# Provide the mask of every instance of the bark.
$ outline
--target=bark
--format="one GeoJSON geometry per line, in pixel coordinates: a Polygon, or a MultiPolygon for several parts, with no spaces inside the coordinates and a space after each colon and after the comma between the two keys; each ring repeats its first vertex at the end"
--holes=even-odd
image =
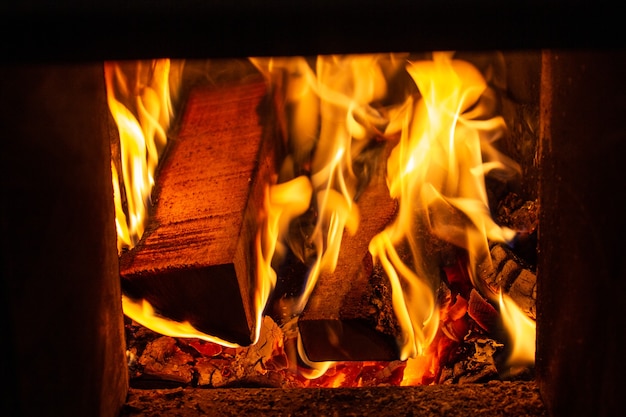
{"type": "Polygon", "coordinates": [[[254,323],[250,277],[254,276],[254,239],[257,229],[257,217],[262,207],[264,187],[269,182],[275,166],[276,133],[272,105],[264,82],[260,79],[214,88],[197,88],[190,93],[178,135],[170,141],[170,147],[158,175],[154,209],[143,237],[136,247],[120,256],[123,291],[131,298],[146,298],[161,315],[177,321],[187,321],[203,332],[242,345],[250,344],[254,323]]]}

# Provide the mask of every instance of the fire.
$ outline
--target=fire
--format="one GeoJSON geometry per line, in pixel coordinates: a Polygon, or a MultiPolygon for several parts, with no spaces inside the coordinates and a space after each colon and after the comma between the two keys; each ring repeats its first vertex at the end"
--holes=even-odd
{"type": "MultiPolygon", "coordinates": [[[[428,350],[438,331],[440,314],[436,295],[441,267],[436,260],[425,256],[425,235],[432,235],[467,251],[469,261],[466,266],[469,277],[475,283],[475,267],[480,260],[489,255],[488,242],[508,242],[516,235],[514,231],[497,225],[491,217],[485,185],[485,176],[492,170],[519,171],[517,164],[499,152],[493,145],[506,129],[503,118],[494,114],[488,85],[482,74],[469,62],[453,59],[453,53],[437,52],[428,60],[406,61],[403,55],[329,56],[317,57],[313,65],[303,58],[252,59],[271,82],[286,79],[286,104],[291,109],[288,130],[293,152],[284,163],[281,181],[291,181],[294,173],[307,172],[313,194],[312,204],[318,216],[308,240],[315,258],[310,268],[306,289],[293,308],[294,316],[303,310],[321,270],[334,270],[340,248],[343,230],[355,234],[359,221],[359,211],[355,199],[358,188],[367,182],[353,171],[353,162],[374,138],[401,137],[387,161],[388,183],[391,196],[400,202],[400,210],[395,220],[370,242],[370,251],[375,261],[382,265],[391,283],[393,307],[402,328],[399,344],[402,360],[409,360],[406,372],[414,376],[433,366],[428,350]],[[406,71],[417,89],[400,102],[382,106],[387,98],[390,74],[406,71]],[[398,253],[400,249],[411,254],[409,262],[398,253]]],[[[281,232],[287,241],[292,238],[281,232]]]]}
{"type": "MultiPolygon", "coordinates": [[[[125,249],[132,249],[142,236],[147,219],[152,189],[155,184],[155,172],[167,143],[167,135],[170,124],[174,116],[174,101],[180,87],[184,61],[172,61],[167,58],[150,61],[124,62],[106,62],[104,67],[108,106],[119,132],[119,150],[113,153],[111,165],[119,252],[125,249]]],[[[127,316],[149,328],[162,334],[180,337],[193,337],[229,346],[233,344],[200,332],[188,323],[180,323],[158,315],[146,300],[133,300],[123,295],[122,303],[124,312],[127,316]]]]}
{"type": "Polygon", "coordinates": [[[167,142],[167,133],[173,114],[173,108],[171,91],[176,91],[178,82],[175,76],[183,62],[174,64],[174,71],[170,59],[128,63],[105,62],[105,77],[108,105],[119,132],[119,161],[112,160],[112,171],[118,240],[118,252],[125,248],[132,248],[142,236],[145,226],[152,188],[155,182],[154,175],[160,158],[167,142]]]}
{"type": "Polygon", "coordinates": [[[508,365],[515,366],[534,364],[535,359],[536,327],[536,323],[527,316],[517,305],[512,299],[501,292],[499,296],[499,304],[503,320],[512,340],[512,351],[507,361],[508,365]]]}
{"type": "Polygon", "coordinates": [[[307,252],[294,247],[302,243],[292,241],[288,243],[305,264],[312,263],[303,294],[291,308],[295,316],[305,307],[321,271],[335,270],[344,229],[355,233],[359,223],[358,205],[354,204],[355,196],[362,183],[353,170],[353,160],[368,143],[377,132],[374,127],[376,123],[385,122],[379,113],[369,104],[384,97],[386,90],[383,62],[390,63],[385,56],[368,55],[343,57],[335,56],[321,56],[316,58],[315,71],[305,58],[252,58],[252,62],[265,74],[271,85],[285,74],[287,78],[285,105],[291,109],[287,130],[292,154],[284,161],[278,183],[290,181],[302,172],[306,173],[312,195],[311,205],[318,216],[304,246],[311,249],[307,252]]]}
{"type": "Polygon", "coordinates": [[[200,339],[206,341],[229,347],[238,347],[238,345],[210,335],[200,332],[188,322],[180,322],[168,319],[158,315],[150,303],[145,300],[134,300],[123,295],[122,298],[122,303],[124,314],[143,326],[163,335],[175,337],[200,339]]]}
{"type": "Polygon", "coordinates": [[[284,256],[286,250],[284,243],[290,222],[296,217],[301,215],[309,208],[312,192],[311,183],[303,175],[284,183],[277,184],[267,188],[265,195],[264,214],[266,227],[259,232],[256,237],[257,267],[255,302],[255,312],[257,317],[254,341],[258,340],[260,333],[264,309],[272,291],[276,284],[276,273],[272,267],[273,255],[284,256]]]}
{"type": "MultiPolygon", "coordinates": [[[[291,109],[287,130],[290,147],[295,150],[285,161],[280,171],[279,186],[290,183],[296,175],[303,172],[308,175],[296,177],[301,181],[309,181],[303,201],[311,198],[310,205],[317,219],[307,232],[303,242],[285,234],[290,222],[285,222],[280,234],[304,264],[310,265],[303,293],[288,306],[291,315],[296,316],[304,309],[320,275],[324,271],[333,272],[336,266],[344,230],[354,234],[359,226],[360,214],[355,201],[358,190],[366,184],[354,171],[354,160],[380,131],[388,121],[370,104],[383,99],[387,92],[385,71],[392,71],[402,63],[393,56],[377,55],[356,56],[318,56],[312,66],[302,57],[271,59],[253,58],[252,62],[265,74],[271,84],[285,75],[287,79],[285,106],[291,109]]],[[[309,362],[299,343],[300,356],[314,370],[312,375],[319,375],[325,372],[329,365],[309,362]]],[[[282,209],[268,206],[266,226],[259,231],[261,235],[271,234],[273,213],[282,209]]],[[[260,258],[270,265],[271,251],[261,251],[260,258]]],[[[269,271],[264,279],[275,282],[274,274],[269,271]]],[[[274,261],[281,262],[279,256],[274,261]]]]}
{"type": "Polygon", "coordinates": [[[394,294],[393,304],[403,329],[401,358],[405,359],[421,355],[433,339],[438,328],[438,315],[434,292],[439,284],[439,265],[424,257],[424,235],[430,233],[468,251],[471,263],[469,271],[478,259],[488,253],[488,240],[505,242],[515,236],[514,231],[501,228],[492,220],[489,210],[484,178],[489,169],[508,168],[491,143],[501,135],[505,126],[502,117],[489,117],[489,108],[481,99],[488,85],[478,70],[466,61],[452,59],[452,53],[433,53],[433,59],[407,63],[407,69],[422,96],[418,99],[409,96],[405,107],[400,142],[391,154],[387,163],[390,194],[400,201],[400,211],[395,221],[384,231],[372,240],[369,252],[382,264],[392,284],[394,294]],[[409,246],[412,256],[411,267],[401,260],[396,249],[399,245],[409,246]],[[482,154],[493,159],[484,163],[482,154]]]}
{"type": "MultiPolygon", "coordinates": [[[[492,171],[519,172],[517,164],[499,152],[493,144],[507,130],[503,118],[495,114],[492,93],[482,73],[469,62],[454,58],[454,53],[436,52],[428,59],[410,59],[409,54],[391,54],[249,59],[267,78],[269,87],[282,87],[286,124],[286,147],[289,151],[272,184],[267,184],[260,228],[255,239],[256,265],[254,304],[257,324],[255,342],[259,339],[264,313],[277,281],[276,268],[290,251],[309,269],[300,295],[281,301],[288,317],[282,331],[293,336],[300,361],[307,366],[298,372],[326,386],[341,386],[347,378],[339,364],[312,362],[307,358],[297,331],[297,317],[305,308],[321,273],[335,271],[344,232],[357,233],[362,217],[356,200],[368,183],[372,159],[381,155],[370,152],[372,143],[390,140],[398,141],[386,161],[389,195],[398,201],[399,210],[394,220],[370,241],[369,250],[373,260],[383,268],[391,286],[393,309],[401,329],[397,342],[403,366],[394,366],[394,377],[404,372],[404,385],[422,383],[435,373],[447,340],[459,341],[464,336],[441,326],[442,321],[455,321],[459,332],[467,329],[461,321],[468,309],[468,293],[446,301],[445,306],[438,294],[442,266],[438,258],[426,255],[428,242],[435,238],[462,250],[467,256],[462,272],[476,288],[476,266],[489,255],[489,242],[510,242],[516,231],[497,225],[490,213],[484,177],[492,171]],[[398,79],[406,84],[398,89],[398,79]]],[[[105,67],[109,106],[119,129],[121,164],[112,164],[119,249],[132,248],[142,235],[154,180],[154,173],[167,141],[167,131],[173,115],[172,94],[178,87],[172,74],[173,64],[168,60],[139,63],[133,77],[118,64],[108,63],[105,67]]],[[[226,342],[199,333],[187,323],[175,323],[156,316],[147,302],[136,303],[124,298],[124,311],[128,316],[162,334],[183,337],[197,337],[227,346],[226,342]]],[[[534,322],[522,319],[512,300],[500,296],[500,310],[507,328],[516,328],[513,363],[528,363],[534,354],[534,322]]]]}

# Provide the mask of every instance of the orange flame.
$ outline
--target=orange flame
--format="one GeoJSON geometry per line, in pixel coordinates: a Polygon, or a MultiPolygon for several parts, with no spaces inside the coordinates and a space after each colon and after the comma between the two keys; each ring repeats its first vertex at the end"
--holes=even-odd
{"type": "MultiPolygon", "coordinates": [[[[118,252],[125,248],[132,248],[142,236],[145,226],[152,188],[154,184],[154,175],[159,159],[167,141],[167,132],[173,113],[170,84],[171,63],[169,59],[150,61],[138,61],[134,63],[122,63],[106,62],[104,66],[108,105],[119,131],[121,179],[116,162],[112,160],[112,171],[118,240],[118,252]],[[123,202],[125,196],[126,210],[123,202]]],[[[183,64],[176,63],[177,70],[183,64]]]]}
{"type": "Polygon", "coordinates": [[[313,194],[312,204],[316,209],[318,217],[308,241],[315,247],[315,261],[311,268],[304,293],[293,308],[296,313],[303,309],[314,287],[319,274],[324,270],[332,272],[335,268],[344,228],[352,233],[356,232],[359,222],[359,212],[354,200],[360,180],[353,171],[353,157],[359,154],[376,132],[373,126],[377,123],[386,123],[381,114],[369,105],[385,96],[386,82],[382,66],[388,63],[385,56],[365,55],[360,56],[320,56],[315,59],[315,71],[307,60],[301,57],[289,58],[251,58],[252,62],[267,76],[271,83],[285,74],[288,80],[285,95],[285,103],[290,109],[288,130],[290,145],[293,152],[286,160],[281,170],[282,177],[278,181],[288,181],[301,171],[307,171],[313,194]]]}
{"type": "MultiPolygon", "coordinates": [[[[290,307],[292,315],[298,315],[304,308],[322,272],[335,270],[344,230],[355,234],[360,220],[358,206],[354,203],[356,194],[363,181],[353,171],[353,160],[379,132],[376,127],[387,123],[386,119],[371,104],[384,98],[387,90],[385,72],[388,68],[400,65],[392,56],[361,55],[357,56],[317,56],[313,66],[304,58],[251,58],[252,62],[266,75],[271,84],[286,78],[285,95],[285,106],[290,110],[288,127],[289,148],[293,150],[282,166],[279,181],[287,183],[301,172],[306,172],[308,181],[305,200],[311,199],[310,205],[315,210],[316,220],[307,237],[306,247],[312,248],[308,254],[300,253],[301,261],[311,265],[303,293],[290,307]]],[[[259,268],[272,288],[275,281],[275,273],[268,269],[272,261],[273,251],[261,252],[266,268],[259,268]]],[[[269,207],[263,234],[271,234],[273,211],[282,209],[269,207]]],[[[322,374],[329,365],[308,363],[314,370],[312,374],[322,374]]],[[[305,352],[300,348],[301,357],[307,362],[305,352]]],[[[285,222],[283,227],[288,228],[289,222],[285,222]]],[[[286,233],[280,233],[287,240],[286,233]]]]}
{"type": "Polygon", "coordinates": [[[516,168],[515,164],[499,154],[491,143],[502,134],[505,127],[502,117],[489,117],[488,107],[480,100],[487,88],[487,84],[479,71],[468,62],[452,59],[452,53],[433,53],[433,59],[407,63],[407,70],[422,96],[419,100],[409,97],[404,108],[400,142],[392,152],[387,163],[390,194],[399,200],[400,210],[394,222],[372,240],[370,250],[375,260],[381,263],[390,279],[393,290],[393,306],[402,327],[401,358],[406,359],[421,355],[433,339],[438,328],[438,314],[434,291],[439,283],[439,266],[425,256],[423,235],[429,233],[467,250],[473,267],[478,259],[488,252],[488,240],[505,241],[514,237],[514,231],[499,227],[491,218],[488,206],[484,177],[489,170],[496,168],[516,168]],[[396,249],[400,245],[408,246],[412,255],[411,266],[402,261],[396,249]],[[492,158],[484,163],[483,155],[492,158]]]}
{"type": "MultiPolygon", "coordinates": [[[[107,61],[104,66],[108,105],[119,132],[119,166],[113,158],[111,164],[118,239],[118,251],[134,247],[143,234],[146,223],[152,189],[155,183],[155,171],[167,142],[167,132],[174,114],[173,109],[173,102],[179,90],[184,61],[171,62],[168,58],[159,60],[116,63],[107,61]]],[[[236,345],[196,330],[190,323],[180,323],[157,315],[151,305],[145,300],[133,300],[123,295],[122,302],[124,313],[132,319],[148,328],[165,335],[181,337],[194,337],[228,346],[236,345]]]]}
{"type": "Polygon", "coordinates": [[[182,322],[175,321],[158,315],[151,304],[146,300],[134,300],[124,295],[122,297],[122,305],[124,314],[136,322],[158,333],[166,336],[186,338],[196,338],[228,347],[239,347],[239,345],[214,336],[208,335],[198,330],[188,321],[182,322]]]}
{"type": "MultiPolygon", "coordinates": [[[[484,180],[486,174],[495,169],[519,171],[517,164],[498,152],[493,143],[506,129],[503,119],[493,115],[487,98],[489,90],[483,75],[469,62],[453,59],[453,53],[436,52],[431,60],[407,61],[405,54],[333,56],[250,59],[272,85],[283,83],[289,154],[284,161],[275,182],[266,187],[262,223],[255,240],[257,271],[254,304],[257,321],[255,343],[259,336],[263,313],[276,283],[275,267],[290,249],[306,264],[310,266],[303,293],[287,307],[294,318],[304,309],[321,273],[335,270],[344,230],[354,234],[359,227],[360,213],[355,201],[361,188],[368,182],[354,170],[355,159],[361,157],[374,138],[401,138],[387,160],[387,181],[391,196],[400,202],[398,216],[385,230],[373,238],[369,247],[373,259],[383,267],[390,281],[393,307],[401,327],[401,335],[398,341],[402,360],[407,360],[406,373],[413,381],[433,367],[433,361],[426,356],[439,328],[439,310],[435,293],[439,284],[440,264],[425,256],[425,235],[432,235],[466,250],[469,256],[468,274],[474,280],[475,265],[488,254],[488,241],[508,241],[515,235],[512,230],[498,226],[490,216],[484,180]],[[397,102],[388,98],[390,78],[404,72],[415,85],[397,102]],[[311,211],[315,212],[315,221],[300,242],[294,243],[289,231],[293,221],[311,211]],[[400,255],[399,249],[410,254],[410,259],[400,255]]],[[[113,63],[105,67],[109,106],[120,130],[123,181],[119,180],[116,165],[112,166],[115,193],[119,248],[132,247],[142,235],[156,164],[167,139],[166,134],[172,114],[168,83],[170,60],[157,60],[149,64],[153,78],[139,88],[113,63]],[[126,209],[122,204],[122,192],[126,197],[126,209]]],[[[166,323],[158,317],[156,323],[143,319],[155,316],[149,305],[124,299],[125,313],[161,333],[181,337],[198,337],[228,346],[227,342],[199,333],[186,323],[166,323]]],[[[331,362],[315,363],[308,360],[298,336],[297,347],[302,360],[308,366],[307,377],[318,378],[333,367],[331,362]]],[[[330,386],[342,384],[341,375],[327,381],[330,386]]],[[[144,64],[138,64],[137,73],[145,72],[144,64]]],[[[286,325],[297,327],[297,319],[286,325]]]]}
{"type": "Polygon", "coordinates": [[[535,363],[536,323],[526,315],[510,297],[500,292],[499,300],[500,302],[500,310],[504,324],[512,340],[512,351],[506,363],[511,366],[526,365],[531,365],[535,363]]]}
{"type": "Polygon", "coordinates": [[[272,261],[276,253],[280,256],[284,256],[286,249],[283,244],[290,222],[296,217],[304,213],[309,208],[312,192],[311,182],[304,176],[300,176],[290,181],[267,187],[265,194],[264,213],[260,216],[264,218],[264,227],[259,229],[256,238],[257,270],[255,293],[255,313],[257,318],[254,342],[255,344],[260,334],[263,313],[267,302],[276,284],[276,273],[272,267],[272,261]]]}
{"type": "Polygon", "coordinates": [[[387,161],[389,194],[400,202],[400,210],[396,219],[370,242],[370,251],[374,260],[383,266],[391,282],[393,307],[402,328],[399,344],[402,359],[416,358],[424,354],[438,331],[439,316],[435,293],[439,283],[440,265],[425,257],[424,234],[430,234],[466,250],[469,256],[468,272],[473,281],[476,263],[488,253],[488,241],[509,241],[516,232],[497,225],[490,216],[484,179],[491,170],[519,171],[517,164],[498,152],[492,143],[506,130],[504,119],[493,116],[488,97],[488,85],[481,73],[469,62],[453,59],[453,53],[436,52],[431,60],[405,61],[402,55],[317,56],[314,69],[305,58],[251,59],[271,82],[286,81],[285,103],[291,111],[287,128],[292,152],[281,171],[283,181],[288,181],[300,172],[309,172],[314,207],[318,216],[308,242],[315,248],[315,259],[310,270],[305,291],[293,308],[296,315],[304,308],[321,271],[334,271],[344,229],[354,234],[359,224],[358,206],[353,203],[361,180],[353,171],[354,159],[375,135],[399,136],[400,140],[387,161]],[[383,109],[390,75],[404,69],[415,84],[418,94],[408,95],[404,101],[383,109]],[[407,263],[397,251],[399,247],[408,248],[412,259],[407,263]]]}

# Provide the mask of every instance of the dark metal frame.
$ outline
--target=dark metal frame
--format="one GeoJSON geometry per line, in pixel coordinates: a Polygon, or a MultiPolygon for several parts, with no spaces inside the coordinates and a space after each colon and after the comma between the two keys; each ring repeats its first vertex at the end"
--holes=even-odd
{"type": "Polygon", "coordinates": [[[28,2],[14,2],[0,6],[0,37],[2,41],[1,60],[6,62],[25,61],[85,61],[109,59],[239,57],[269,55],[294,55],[372,52],[402,52],[423,50],[577,48],[613,48],[622,46],[620,15],[609,1],[519,0],[386,0],[264,0],[133,0],[98,0],[86,4],[71,0],[32,0],[28,2]]]}

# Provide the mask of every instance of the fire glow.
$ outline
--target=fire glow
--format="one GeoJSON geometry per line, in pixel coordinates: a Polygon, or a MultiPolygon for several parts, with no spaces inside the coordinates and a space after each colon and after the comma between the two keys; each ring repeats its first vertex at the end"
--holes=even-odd
{"type": "MultiPolygon", "coordinates": [[[[369,250],[375,263],[382,267],[391,285],[393,309],[401,329],[397,342],[401,359],[405,364],[403,385],[426,383],[439,364],[437,355],[447,334],[445,324],[466,314],[468,300],[457,294],[442,302],[437,293],[442,269],[438,259],[426,257],[424,235],[433,236],[464,251],[468,256],[456,272],[465,276],[476,288],[476,266],[489,256],[489,242],[507,242],[515,237],[515,231],[497,225],[491,217],[484,177],[494,170],[504,173],[520,171],[516,164],[492,146],[506,130],[503,118],[494,114],[493,94],[482,74],[470,62],[454,59],[454,53],[440,52],[427,59],[411,60],[406,54],[343,56],[320,56],[313,60],[302,58],[251,58],[251,62],[267,78],[269,89],[284,81],[283,100],[288,111],[286,129],[290,153],[279,168],[277,182],[267,185],[261,225],[256,237],[257,262],[255,286],[256,343],[261,336],[264,311],[276,285],[276,268],[290,251],[309,267],[302,294],[284,303],[289,316],[297,317],[307,305],[321,272],[334,272],[344,232],[356,234],[361,218],[357,199],[369,181],[367,169],[355,169],[355,160],[368,165],[372,143],[387,141],[396,142],[386,162],[389,195],[398,202],[399,210],[394,220],[370,241],[369,250]],[[294,221],[312,210],[316,220],[303,235],[293,236],[289,230],[294,221]],[[389,85],[398,79],[406,81],[400,92],[389,85]]],[[[127,107],[110,92],[130,90],[113,63],[106,66],[109,106],[120,131],[120,147],[127,206],[122,206],[117,167],[113,164],[119,248],[131,247],[141,238],[158,158],[163,149],[172,114],[169,93],[169,60],[154,63],[154,85],[144,86],[134,105],[127,107]],[[137,118],[128,108],[136,108],[137,118]]],[[[233,346],[185,326],[182,332],[162,327],[168,319],[156,317],[149,307],[140,308],[125,297],[124,310],[129,317],[162,334],[181,337],[196,337],[227,346],[233,346]],[[150,326],[154,318],[161,324],[150,326]]],[[[514,302],[507,300],[499,306],[515,342],[515,353],[524,344],[523,362],[531,362],[534,354],[534,322],[528,318],[522,327],[511,324],[516,316],[514,302]]],[[[311,362],[299,342],[298,357],[308,365],[307,378],[318,378],[337,368],[336,364],[311,362]]],[[[292,320],[282,331],[297,334],[297,320],[292,320]]],[[[339,376],[327,385],[339,386],[343,377],[339,376]]]]}
{"type": "Polygon", "coordinates": [[[171,91],[176,91],[177,87],[169,83],[176,83],[176,71],[171,75],[171,61],[167,59],[150,62],[131,62],[124,65],[105,62],[105,77],[107,92],[108,105],[119,131],[119,148],[122,177],[120,182],[119,171],[114,159],[112,165],[112,170],[118,241],[118,251],[133,247],[142,236],[150,203],[150,195],[155,182],[154,174],[167,141],[167,133],[173,114],[171,91]],[[126,210],[122,204],[125,200],[126,210]]]}

